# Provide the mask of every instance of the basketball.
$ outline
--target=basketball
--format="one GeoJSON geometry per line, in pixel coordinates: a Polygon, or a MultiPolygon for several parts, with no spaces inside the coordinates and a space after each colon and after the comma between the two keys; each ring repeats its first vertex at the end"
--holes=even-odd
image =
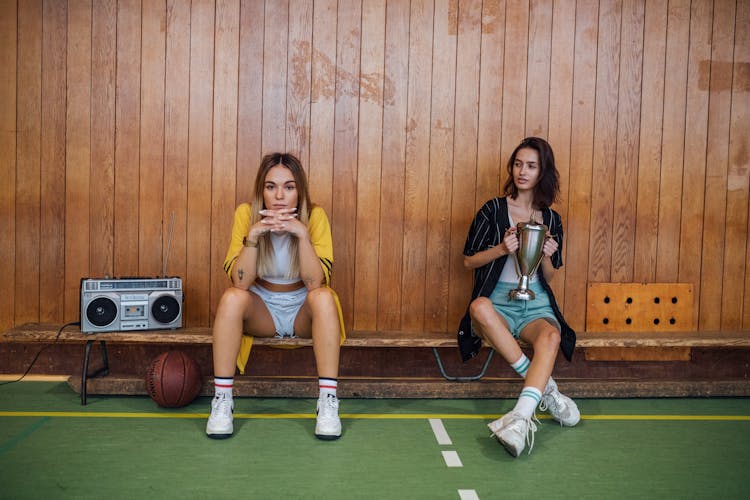
{"type": "Polygon", "coordinates": [[[148,394],[159,406],[169,408],[183,407],[189,404],[199,395],[202,384],[202,379],[199,366],[195,360],[185,352],[179,351],[169,351],[161,354],[152,361],[147,370],[145,380],[148,394]]]}

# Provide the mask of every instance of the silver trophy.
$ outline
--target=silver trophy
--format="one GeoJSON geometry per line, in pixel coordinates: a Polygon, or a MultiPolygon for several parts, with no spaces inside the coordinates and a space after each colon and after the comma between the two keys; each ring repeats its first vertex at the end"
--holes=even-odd
{"type": "Polygon", "coordinates": [[[516,300],[533,300],[535,297],[534,293],[528,287],[529,283],[529,279],[536,271],[541,262],[543,254],[542,251],[548,229],[546,225],[538,223],[533,218],[528,222],[521,222],[517,224],[517,234],[519,238],[519,247],[515,255],[516,271],[520,275],[519,286],[509,292],[510,298],[516,300]]]}

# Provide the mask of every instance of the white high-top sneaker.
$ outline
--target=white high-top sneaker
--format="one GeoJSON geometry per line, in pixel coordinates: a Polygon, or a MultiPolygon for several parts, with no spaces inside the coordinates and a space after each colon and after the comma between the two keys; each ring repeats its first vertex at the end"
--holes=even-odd
{"type": "Polygon", "coordinates": [[[206,433],[210,438],[217,439],[222,439],[231,437],[233,433],[233,398],[216,396],[211,403],[211,413],[208,420],[206,428],[206,433]]]}
{"type": "Polygon", "coordinates": [[[529,443],[529,454],[532,451],[534,442],[534,434],[537,429],[536,423],[530,418],[525,418],[517,412],[511,412],[498,419],[488,424],[493,436],[501,443],[512,456],[518,457],[524,449],[526,444],[529,443]]]}
{"type": "Polygon", "coordinates": [[[315,432],[316,437],[322,440],[333,440],[338,439],[341,435],[342,428],[340,419],[338,414],[339,402],[338,398],[332,394],[319,397],[317,404],[317,416],[315,432]]]}

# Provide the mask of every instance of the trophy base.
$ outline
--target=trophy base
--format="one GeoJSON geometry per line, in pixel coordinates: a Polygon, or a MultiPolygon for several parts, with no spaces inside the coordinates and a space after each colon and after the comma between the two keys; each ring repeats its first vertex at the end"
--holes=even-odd
{"type": "Polygon", "coordinates": [[[531,290],[527,289],[514,289],[509,292],[510,298],[514,300],[535,300],[535,295],[531,290]]]}

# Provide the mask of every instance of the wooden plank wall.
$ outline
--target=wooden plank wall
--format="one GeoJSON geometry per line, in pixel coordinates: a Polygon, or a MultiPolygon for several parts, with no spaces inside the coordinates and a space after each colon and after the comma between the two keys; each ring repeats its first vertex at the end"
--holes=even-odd
{"type": "Polygon", "coordinates": [[[226,281],[221,269],[235,204],[248,199],[261,155],[277,149],[299,154],[308,171],[313,197],[328,213],[333,225],[336,263],[334,278],[349,328],[364,330],[451,331],[464,310],[472,282],[460,259],[467,228],[477,208],[498,192],[507,175],[503,166],[514,146],[527,134],[549,138],[556,152],[563,189],[558,206],[566,227],[565,266],[553,284],[568,319],[580,331],[584,326],[588,282],[677,282],[695,284],[697,325],[705,330],[750,328],[749,218],[750,162],[750,1],[746,0],[220,0],[0,0],[0,276],[0,329],[26,322],[64,322],[78,319],[80,277],[161,275],[173,215],[175,228],[166,272],[185,280],[185,325],[208,326],[226,281]]]}

